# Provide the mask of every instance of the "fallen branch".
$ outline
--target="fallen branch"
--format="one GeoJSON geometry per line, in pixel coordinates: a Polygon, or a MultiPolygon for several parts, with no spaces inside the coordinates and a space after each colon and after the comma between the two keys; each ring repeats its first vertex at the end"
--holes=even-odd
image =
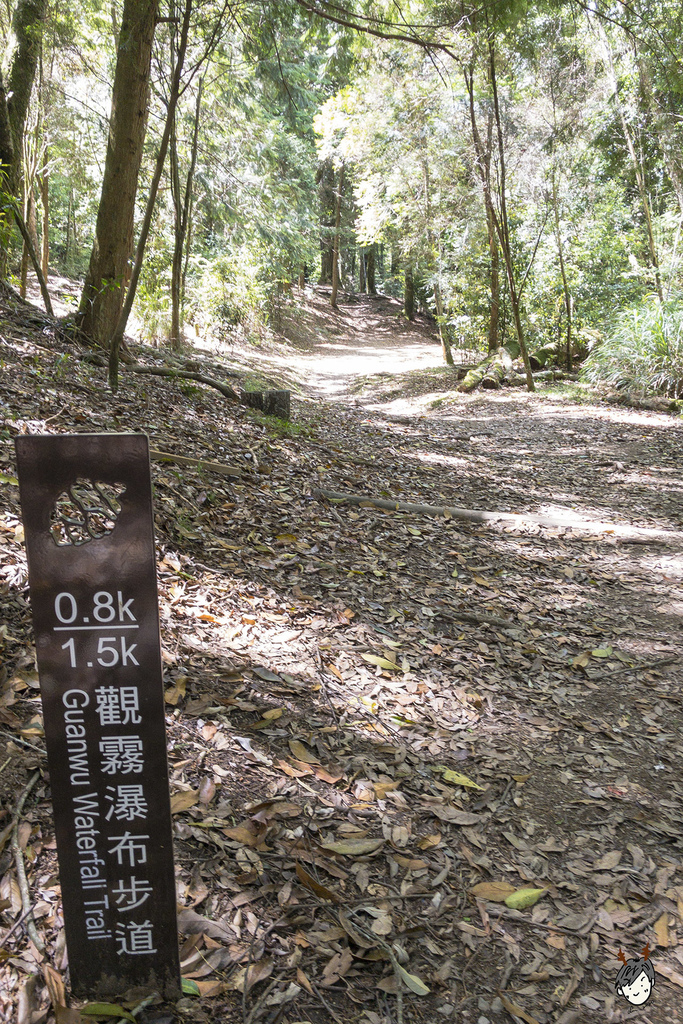
{"type": "Polygon", "coordinates": [[[25,244],[38,281],[45,306],[46,311],[50,317],[54,318],[53,309],[48,289],[29,234],[27,227],[16,203],[12,200],[12,209],[14,217],[25,244]]]}
{"type": "Polygon", "coordinates": [[[150,458],[163,462],[169,462],[215,473],[221,475],[233,477],[242,477],[243,470],[235,467],[213,462],[156,450],[150,449],[150,458]]]}
{"type": "Polygon", "coordinates": [[[358,911],[352,908],[349,912],[354,918],[353,927],[359,931],[365,938],[370,940],[375,945],[379,946],[387,955],[391,963],[395,978],[396,984],[397,1014],[397,1024],[403,1024],[403,983],[400,965],[392,947],[376,934],[369,931],[360,924],[358,920],[358,911]]]}
{"type": "Polygon", "coordinates": [[[21,925],[29,915],[33,912],[33,908],[29,906],[28,910],[22,911],[21,915],[17,918],[10,928],[0,940],[0,948],[4,948],[8,940],[21,925]]]}
{"type": "Polygon", "coordinates": [[[273,415],[283,419],[290,419],[290,392],[286,390],[244,391],[238,391],[230,385],[199,372],[173,368],[153,366],[147,366],[137,363],[127,363],[127,369],[136,373],[171,378],[184,379],[198,382],[215,389],[228,399],[262,411],[267,415],[273,415]]]}
{"type": "Polygon", "coordinates": [[[604,522],[596,522],[574,518],[561,518],[529,514],[519,514],[465,509],[457,506],[436,506],[384,499],[359,494],[329,491],[315,488],[311,490],[311,495],[316,498],[368,507],[375,507],[386,510],[430,516],[443,516],[465,520],[476,523],[507,523],[522,528],[532,525],[558,529],[582,530],[591,533],[608,533],[616,537],[629,537],[648,538],[652,540],[683,541],[683,533],[649,528],[628,527],[604,522]]]}
{"type": "Polygon", "coordinates": [[[512,620],[508,620],[496,615],[455,610],[447,613],[439,610],[437,616],[448,621],[461,621],[477,625],[487,625],[507,628],[517,624],[512,620]]]}
{"type": "Polygon", "coordinates": [[[660,668],[679,661],[678,655],[672,656],[650,662],[622,667],[610,672],[609,671],[608,679],[618,675],[633,672],[647,671],[660,668]]]}
{"type": "Polygon", "coordinates": [[[31,777],[21,794],[18,801],[13,820],[13,830],[12,847],[15,858],[15,862],[22,901],[22,909],[27,918],[27,931],[35,947],[42,953],[46,947],[38,933],[34,922],[28,916],[32,910],[31,900],[25,868],[23,853],[20,846],[18,832],[20,819],[26,798],[41,775],[37,770],[31,777]]]}
{"type": "Polygon", "coordinates": [[[239,402],[242,396],[229,385],[200,373],[191,371],[152,366],[147,366],[137,363],[127,364],[126,369],[132,372],[170,378],[193,380],[211,387],[217,390],[227,398],[239,402]]]}

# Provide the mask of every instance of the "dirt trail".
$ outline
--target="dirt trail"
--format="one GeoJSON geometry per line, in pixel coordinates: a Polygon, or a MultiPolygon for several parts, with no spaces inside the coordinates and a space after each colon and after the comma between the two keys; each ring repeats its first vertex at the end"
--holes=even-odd
{"type": "MultiPolygon", "coordinates": [[[[683,966],[683,740],[683,548],[677,538],[629,544],[605,531],[591,536],[571,524],[577,517],[676,532],[683,528],[682,420],[579,401],[569,389],[458,395],[429,321],[406,325],[393,301],[365,299],[332,312],[320,295],[303,306],[283,304],[281,328],[291,344],[224,352],[227,362],[295,387],[292,425],[273,424],[203,388],[124,374],[116,397],[104,387],[105,371],[66,354],[21,311],[0,309],[0,472],[9,483],[0,491],[0,599],[9,630],[0,632],[0,724],[10,759],[0,778],[0,806],[10,807],[38,762],[26,744],[41,744],[37,707],[12,443],[18,430],[146,430],[154,447],[241,467],[238,480],[153,464],[172,785],[181,795],[213,783],[217,795],[175,815],[175,844],[188,945],[203,930],[189,908],[224,927],[220,941],[190,954],[215,994],[182,1010],[186,1021],[244,1021],[242,998],[225,983],[238,956],[277,967],[273,999],[292,998],[287,1019],[329,1024],[331,1016],[371,1024],[396,1021],[395,973],[387,959],[374,960],[345,927],[336,899],[370,935],[393,944],[405,969],[429,986],[429,996],[404,995],[404,1024],[441,1020],[504,1024],[512,1004],[541,1024],[624,1020],[629,1005],[614,993],[619,947],[631,958],[649,941],[658,981],[644,1021],[679,1023],[683,966]],[[317,501],[315,487],[428,504],[567,516],[562,528],[490,526],[317,501]],[[537,905],[517,912],[490,885],[542,890],[537,905]],[[335,852],[346,843],[367,840],[371,854],[335,852]],[[230,964],[207,975],[202,963],[230,964]]],[[[30,810],[33,887],[56,876],[46,781],[30,810]]],[[[46,916],[38,919],[54,963],[61,963],[57,889],[40,888],[46,916]]],[[[0,965],[0,1011],[14,1012],[17,956],[0,965]]],[[[14,876],[8,847],[0,851],[0,886],[14,876]]],[[[19,931],[11,952],[33,955],[19,931]]],[[[2,934],[16,913],[0,911],[2,934]]]]}

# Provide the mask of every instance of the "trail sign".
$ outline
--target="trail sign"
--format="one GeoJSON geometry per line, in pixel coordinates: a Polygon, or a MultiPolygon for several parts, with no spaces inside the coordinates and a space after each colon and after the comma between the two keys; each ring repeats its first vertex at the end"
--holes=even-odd
{"type": "Polygon", "coordinates": [[[16,445],[37,658],[40,681],[72,992],[92,998],[115,997],[132,988],[158,991],[169,999],[180,994],[175,894],[148,444],[143,434],[19,435],[16,445]]]}

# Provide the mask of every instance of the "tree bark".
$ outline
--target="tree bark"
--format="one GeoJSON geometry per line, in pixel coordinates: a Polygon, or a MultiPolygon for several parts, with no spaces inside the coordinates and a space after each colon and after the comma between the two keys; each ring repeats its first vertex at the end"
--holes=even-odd
{"type": "Polygon", "coordinates": [[[105,347],[123,306],[123,289],[127,263],[132,251],[135,203],[147,121],[151,56],[158,0],[125,0],[119,34],[119,43],[113,88],[107,152],[93,248],[80,303],[78,317],[80,330],[95,343],[105,347]]]}
{"type": "Polygon", "coordinates": [[[504,262],[516,334],[526,373],[528,390],[532,393],[535,389],[522,323],[520,307],[521,287],[517,285],[515,274],[509,223],[507,212],[505,150],[497,86],[494,41],[490,31],[487,40],[489,60],[489,78],[491,83],[499,165],[499,191],[500,213],[496,211],[492,197],[490,176],[487,172],[485,152],[476,121],[474,97],[474,72],[472,67],[464,72],[469,96],[470,118],[479,174],[483,185],[485,201],[494,225],[504,262]]]}
{"type": "Polygon", "coordinates": [[[500,344],[499,335],[500,280],[499,273],[499,251],[493,219],[488,204],[486,204],[487,227],[490,258],[490,308],[488,338],[488,350],[491,354],[498,349],[500,344]]]}
{"type": "Polygon", "coordinates": [[[630,132],[619,93],[619,89],[613,62],[612,50],[608,36],[605,31],[604,37],[612,80],[615,102],[619,116],[628,152],[636,179],[645,221],[651,263],[653,268],[655,280],[655,286],[660,303],[663,303],[663,292],[658,258],[652,222],[650,205],[648,197],[643,168],[636,153],[632,136],[630,132]]]}
{"type": "Polygon", "coordinates": [[[367,295],[377,295],[376,284],[376,245],[373,243],[366,251],[366,273],[367,295]]]}
{"type": "Polygon", "coordinates": [[[340,169],[336,202],[333,246],[332,269],[332,289],[330,302],[332,306],[336,308],[339,282],[340,228],[341,222],[342,193],[343,189],[345,167],[342,162],[340,169]]]}
{"type": "MultiPolygon", "coordinates": [[[[193,0],[186,0],[179,44],[172,75],[165,126],[156,160],[154,173],[149,189],[145,212],[141,226],[128,290],[110,339],[109,370],[109,381],[111,388],[115,391],[118,385],[118,363],[119,351],[122,344],[126,326],[133,304],[140,274],[159,184],[161,179],[180,90],[180,84],[187,46],[193,4],[193,0]]],[[[123,26],[120,34],[123,39],[123,26]]]]}
{"type": "Polygon", "coordinates": [[[10,204],[14,217],[28,251],[41,291],[46,310],[50,316],[54,316],[49,293],[45,280],[42,274],[40,263],[32,244],[28,230],[17,204],[15,200],[11,199],[10,204]]]}
{"type": "Polygon", "coordinates": [[[366,293],[366,276],[365,253],[364,247],[361,247],[359,251],[359,289],[361,293],[366,293]]]}
{"type": "Polygon", "coordinates": [[[9,174],[10,185],[13,192],[18,192],[21,176],[21,163],[26,119],[41,47],[42,32],[47,6],[47,0],[18,0],[12,20],[12,33],[14,44],[9,59],[7,81],[7,111],[12,139],[12,150],[9,174]]]}
{"type": "MultiPolygon", "coordinates": [[[[29,182],[27,195],[25,221],[29,238],[36,255],[40,249],[38,241],[35,202],[32,188],[29,182]]],[[[26,297],[29,258],[29,248],[26,239],[23,245],[20,269],[20,294],[22,298],[26,297]]]]}
{"type": "Polygon", "coordinates": [[[39,176],[39,183],[42,211],[42,238],[41,267],[43,276],[47,281],[49,270],[49,151],[46,144],[43,153],[43,164],[41,172],[39,176]]]}
{"type": "Polygon", "coordinates": [[[8,178],[11,172],[11,168],[14,162],[14,148],[7,101],[7,95],[1,69],[0,70],[0,175],[8,178]]]}
{"type": "Polygon", "coordinates": [[[412,265],[406,265],[404,273],[404,313],[408,320],[413,321],[415,312],[414,305],[414,286],[413,269],[412,265]]]}
{"type": "Polygon", "coordinates": [[[179,166],[175,128],[175,121],[171,139],[171,150],[172,172],[171,176],[175,215],[174,248],[172,267],[171,292],[172,303],[171,332],[170,340],[172,348],[179,350],[182,343],[182,305],[184,248],[188,230],[192,189],[197,157],[199,124],[203,80],[200,80],[197,93],[189,169],[186,178],[184,193],[181,198],[179,166]]]}
{"type": "MultiPolygon", "coordinates": [[[[444,360],[447,365],[453,367],[454,363],[448,331],[445,321],[440,281],[440,263],[441,255],[440,251],[436,253],[437,258],[436,275],[434,282],[434,297],[437,322],[444,360]]],[[[434,239],[431,224],[432,219],[430,179],[428,158],[423,156],[423,171],[425,206],[425,216],[427,240],[431,259],[434,258],[435,250],[434,239]]]]}
{"type": "Polygon", "coordinates": [[[484,379],[488,377],[489,387],[498,387],[508,373],[512,372],[513,360],[518,358],[520,353],[518,344],[513,341],[504,347],[500,347],[495,351],[486,356],[482,361],[468,372],[457,389],[464,393],[470,392],[483,383],[484,379]]]}
{"type": "Polygon", "coordinates": [[[321,285],[326,284],[331,284],[332,278],[333,246],[333,239],[332,235],[334,223],[335,197],[334,180],[334,171],[331,159],[325,159],[318,168],[317,177],[320,213],[320,233],[321,271],[318,283],[321,285]]]}

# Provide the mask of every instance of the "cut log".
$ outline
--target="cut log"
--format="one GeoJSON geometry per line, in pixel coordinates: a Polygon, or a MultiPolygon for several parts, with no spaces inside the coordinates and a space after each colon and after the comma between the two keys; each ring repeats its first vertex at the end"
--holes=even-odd
{"type": "Polygon", "coordinates": [[[257,409],[268,415],[275,416],[283,420],[290,420],[290,408],[291,392],[287,390],[268,390],[264,391],[242,392],[242,402],[249,407],[257,409]]]}
{"type": "Polygon", "coordinates": [[[472,392],[487,376],[490,381],[488,387],[499,387],[506,374],[511,370],[513,360],[519,357],[519,347],[516,342],[510,342],[508,345],[485,357],[480,363],[467,373],[458,390],[463,393],[472,392]],[[499,376],[500,371],[491,369],[495,366],[500,366],[503,374],[499,376]]]}
{"type": "Polygon", "coordinates": [[[494,355],[481,381],[481,387],[486,390],[492,390],[500,388],[503,382],[512,370],[512,359],[505,349],[499,349],[494,355]]]}
{"type": "Polygon", "coordinates": [[[537,371],[549,366],[557,363],[558,359],[558,348],[556,343],[549,343],[537,349],[529,355],[529,361],[533,371],[537,371]]]}

